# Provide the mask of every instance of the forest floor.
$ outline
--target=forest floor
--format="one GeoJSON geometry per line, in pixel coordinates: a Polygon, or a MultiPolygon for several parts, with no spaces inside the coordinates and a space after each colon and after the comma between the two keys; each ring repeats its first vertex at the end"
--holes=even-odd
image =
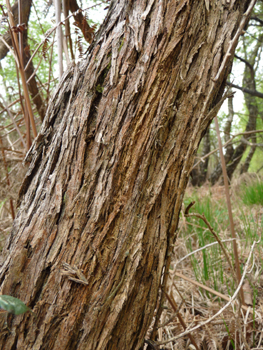
{"type": "Polygon", "coordinates": [[[174,254],[171,266],[169,283],[166,292],[169,296],[160,323],[164,326],[159,329],[159,341],[165,349],[263,349],[262,337],[263,333],[263,244],[261,238],[263,222],[263,183],[257,188],[258,179],[247,175],[233,181],[231,188],[231,199],[240,269],[244,280],[242,284],[244,299],[242,307],[240,301],[240,293],[237,293],[238,283],[235,272],[236,264],[233,251],[233,245],[225,196],[225,190],[223,186],[213,186],[205,185],[199,188],[188,187],[185,196],[174,254]],[[255,199],[256,194],[248,194],[247,190],[251,187],[259,194],[255,205],[249,202],[251,195],[255,199]],[[186,217],[184,213],[188,205],[194,201],[195,203],[188,212],[192,214],[196,212],[199,216],[186,217]],[[211,226],[210,229],[204,221],[199,217],[203,214],[211,226]],[[179,336],[187,329],[194,329],[184,337],[179,336]],[[195,348],[190,345],[194,340],[195,348]],[[175,339],[167,343],[171,338],[175,339]]]}

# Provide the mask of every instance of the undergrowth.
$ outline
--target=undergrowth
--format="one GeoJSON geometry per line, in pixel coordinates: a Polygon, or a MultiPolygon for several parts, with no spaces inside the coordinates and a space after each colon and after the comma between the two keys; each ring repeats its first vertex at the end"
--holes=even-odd
{"type": "Polygon", "coordinates": [[[249,185],[243,184],[242,188],[242,192],[241,197],[245,205],[255,205],[253,204],[263,205],[263,182],[259,181],[257,181],[249,185]]]}
{"type": "Polygon", "coordinates": [[[237,283],[234,271],[235,263],[227,208],[224,195],[224,187],[203,187],[199,189],[188,188],[185,196],[181,219],[171,267],[169,284],[167,294],[173,295],[175,305],[171,306],[168,298],[167,307],[162,316],[162,322],[169,321],[159,334],[167,349],[223,349],[263,349],[263,279],[262,275],[263,267],[263,246],[260,237],[263,225],[262,220],[263,211],[260,206],[261,191],[263,184],[257,181],[253,184],[246,185],[245,192],[240,186],[236,189],[231,198],[239,257],[239,269],[244,276],[243,290],[245,302],[242,307],[238,297],[233,301],[228,302],[237,290],[237,283]],[[191,202],[196,202],[190,209],[190,213],[203,214],[225,248],[224,253],[211,231],[200,217],[187,217],[183,213],[191,202]],[[190,332],[191,338],[187,335],[166,343],[170,339],[180,335],[187,326],[191,329],[199,325],[198,329],[190,332]],[[251,248],[254,241],[258,241],[252,253],[251,248]],[[230,258],[232,269],[226,257],[226,253],[230,258]],[[222,310],[225,304],[229,303],[228,307],[222,310]],[[217,318],[210,319],[217,313],[217,318]],[[248,198],[258,198],[252,201],[248,198]],[[182,319],[185,326],[182,326],[182,319]],[[173,313],[176,308],[177,313],[173,313]],[[193,338],[195,343],[193,348],[193,338]]]}

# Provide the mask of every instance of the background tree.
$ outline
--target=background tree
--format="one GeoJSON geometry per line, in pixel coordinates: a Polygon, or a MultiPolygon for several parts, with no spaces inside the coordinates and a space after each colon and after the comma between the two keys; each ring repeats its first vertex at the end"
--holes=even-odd
{"type": "Polygon", "coordinates": [[[236,44],[253,4],[249,1],[235,1],[228,4],[195,1],[145,2],[126,2],[121,0],[112,2],[107,16],[84,61],[67,69],[50,103],[40,132],[26,160],[30,165],[20,192],[19,209],[5,252],[5,257],[0,276],[2,293],[12,295],[25,301],[36,313],[36,320],[28,314],[10,319],[9,326],[0,335],[2,348],[103,349],[139,349],[143,344],[145,335],[159,301],[157,320],[162,308],[162,294],[159,299],[159,288],[165,286],[182,200],[199,142],[222,104],[222,95],[236,44]]]}
{"type": "MultiPolygon", "coordinates": [[[[244,135],[234,139],[226,148],[225,158],[229,180],[231,180],[235,171],[243,173],[248,171],[257,148],[260,155],[254,161],[259,165],[253,169],[260,170],[261,166],[260,159],[262,139],[261,134],[250,133],[254,130],[262,129],[261,112],[261,100],[263,97],[261,83],[262,79],[261,64],[260,65],[262,52],[261,48],[262,44],[262,20],[260,19],[263,15],[262,6],[262,2],[259,2],[253,10],[253,14],[239,45],[237,54],[235,56],[236,65],[244,65],[243,80],[241,84],[240,78],[232,74],[229,80],[228,85],[233,87],[233,93],[237,89],[243,91],[244,95],[244,108],[234,109],[233,103],[233,99],[230,99],[228,105],[228,114],[223,113],[221,119],[221,129],[224,134],[225,143],[229,140],[231,135],[241,132],[245,133],[244,135]]],[[[213,185],[219,180],[222,174],[221,162],[217,154],[214,158],[206,156],[209,152],[218,147],[216,142],[212,141],[216,138],[213,128],[208,130],[208,134],[203,140],[199,151],[197,160],[198,164],[192,171],[192,184],[200,186],[208,179],[213,185]],[[204,157],[203,162],[199,161],[204,157]]]]}

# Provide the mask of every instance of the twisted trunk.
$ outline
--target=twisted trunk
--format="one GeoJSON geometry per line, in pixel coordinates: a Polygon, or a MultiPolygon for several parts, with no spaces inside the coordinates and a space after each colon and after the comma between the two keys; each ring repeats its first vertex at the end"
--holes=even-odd
{"type": "Polygon", "coordinates": [[[140,349],[157,304],[160,286],[165,284],[183,196],[193,162],[193,157],[203,134],[220,106],[225,82],[231,66],[231,55],[226,54],[231,40],[235,34],[248,1],[240,0],[224,6],[220,1],[210,3],[209,12],[204,5],[208,2],[196,0],[167,1],[131,1],[119,0],[112,2],[108,14],[95,42],[90,49],[86,60],[66,71],[51,101],[41,130],[27,158],[31,163],[20,192],[20,206],[5,252],[5,261],[1,269],[1,292],[21,299],[36,312],[36,319],[30,314],[13,317],[9,322],[9,330],[1,328],[0,341],[1,349],[97,349],[140,349]],[[220,65],[225,57],[225,65],[220,65]]]}

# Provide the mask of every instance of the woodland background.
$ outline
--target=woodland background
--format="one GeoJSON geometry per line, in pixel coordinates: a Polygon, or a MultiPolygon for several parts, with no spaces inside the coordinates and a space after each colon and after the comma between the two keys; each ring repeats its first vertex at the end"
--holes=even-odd
{"type": "MultiPolygon", "coordinates": [[[[263,86],[262,82],[263,68],[262,59],[263,37],[263,4],[260,0],[255,7],[248,25],[240,39],[232,71],[229,77],[227,88],[234,93],[225,103],[218,116],[221,138],[224,145],[224,155],[232,203],[233,223],[237,237],[237,245],[240,261],[237,261],[232,250],[232,240],[229,219],[225,197],[218,140],[214,124],[209,127],[200,145],[185,198],[179,231],[179,237],[174,248],[173,262],[171,266],[170,287],[177,290],[172,294],[167,293],[167,306],[162,316],[163,324],[158,333],[158,341],[169,349],[186,348],[188,340],[187,336],[167,342],[171,338],[178,336],[186,326],[200,324],[219,311],[223,304],[236,291],[235,278],[226,258],[227,253],[233,265],[239,263],[243,272],[248,260],[249,266],[246,282],[243,287],[247,306],[239,309],[232,305],[220,314],[218,318],[206,324],[199,330],[192,332],[197,348],[218,349],[247,348],[262,349],[263,267],[263,247],[260,238],[262,227],[263,183],[262,179],[263,169],[263,86]],[[193,209],[199,216],[187,217],[188,211],[184,209],[195,200],[193,209]],[[254,241],[260,241],[252,253],[251,246],[254,241]],[[210,224],[210,228],[200,216],[202,213],[210,224]],[[225,251],[219,248],[220,244],[225,247],[225,251]]],[[[108,1],[86,1],[64,0],[61,20],[51,1],[27,1],[23,2],[21,13],[22,19],[17,26],[18,10],[17,2],[11,7],[15,16],[15,23],[9,22],[7,6],[2,5],[0,36],[0,227],[0,245],[2,250],[9,233],[16,211],[16,200],[21,182],[27,170],[28,164],[23,164],[24,158],[37,134],[45,115],[47,106],[63,69],[82,58],[92,40],[99,25],[107,11],[108,1]],[[26,98],[20,73],[16,62],[20,54],[14,46],[14,31],[20,36],[23,55],[24,74],[30,97],[30,102],[26,98]],[[62,29],[63,34],[57,33],[62,29]]]]}

